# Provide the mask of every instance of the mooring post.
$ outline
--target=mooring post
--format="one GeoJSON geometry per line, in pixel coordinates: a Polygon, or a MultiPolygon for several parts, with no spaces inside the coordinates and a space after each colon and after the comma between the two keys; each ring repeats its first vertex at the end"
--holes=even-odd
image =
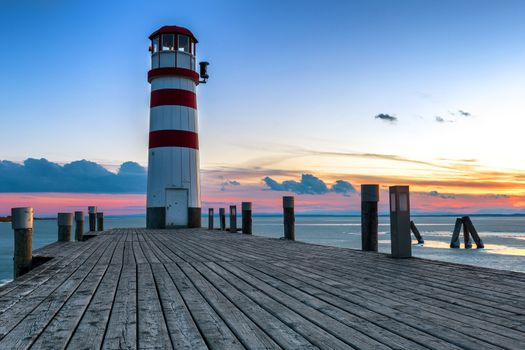
{"type": "Polygon", "coordinates": [[[284,232],[284,238],[288,240],[295,240],[295,225],[294,202],[294,196],[283,196],[283,210],[284,232]]]}
{"type": "Polygon", "coordinates": [[[467,216],[462,218],[464,225],[467,227],[468,231],[472,237],[475,242],[478,249],[483,248],[484,248],[484,244],[480,237],[479,236],[470,218],[470,217],[467,216]]]}
{"type": "Polygon", "coordinates": [[[97,225],[97,231],[103,231],[104,229],[104,219],[103,212],[98,212],[96,213],[97,225]]]}
{"type": "Polygon", "coordinates": [[[452,237],[450,245],[450,248],[460,248],[460,241],[459,237],[463,223],[462,219],[458,218],[457,217],[456,221],[452,237]]]}
{"type": "Polygon", "coordinates": [[[362,251],[373,251],[377,252],[378,248],[378,212],[379,190],[379,185],[375,184],[365,184],[361,186],[361,229],[362,251]]]}
{"type": "Polygon", "coordinates": [[[84,218],[84,212],[82,211],[75,211],[74,215],[75,223],[75,240],[78,241],[83,241],[84,218]]]}
{"type": "Polygon", "coordinates": [[[96,231],[96,217],[97,207],[95,206],[90,206],[88,207],[89,223],[89,231],[96,231]]]}
{"type": "Polygon", "coordinates": [[[252,203],[250,202],[242,202],[242,233],[245,234],[252,234],[252,203]]]}
{"type": "Polygon", "coordinates": [[[462,218],[463,224],[463,228],[464,244],[464,248],[467,249],[471,249],[472,247],[472,243],[470,239],[469,227],[467,225],[465,221],[465,218],[462,218]]]}
{"type": "Polygon", "coordinates": [[[225,231],[226,229],[226,223],[225,212],[225,208],[220,208],[219,211],[220,226],[220,230],[225,231]]]}
{"type": "Polygon", "coordinates": [[[418,242],[418,244],[424,244],[424,240],[421,235],[417,227],[414,222],[415,221],[411,221],[410,224],[411,230],[414,235],[416,238],[418,242]]]}
{"type": "Polygon", "coordinates": [[[13,269],[13,278],[15,279],[29,271],[31,269],[32,257],[32,241],[33,219],[33,208],[29,207],[23,207],[19,208],[11,208],[12,228],[14,231],[14,246],[13,269]]]}
{"type": "Polygon", "coordinates": [[[214,228],[214,210],[213,208],[209,208],[208,211],[208,228],[209,230],[213,230],[214,228]]]}
{"type": "Polygon", "coordinates": [[[67,242],[71,241],[72,234],[73,218],[73,214],[71,213],[58,213],[57,219],[58,227],[58,241],[61,242],[67,242]]]}
{"type": "Polygon", "coordinates": [[[237,216],[236,205],[231,205],[230,208],[230,232],[236,233],[237,231],[237,216]]]}
{"type": "Polygon", "coordinates": [[[389,190],[390,198],[390,213],[391,235],[391,256],[395,258],[407,258],[411,257],[411,243],[410,220],[410,211],[409,186],[391,186],[389,190]]]}

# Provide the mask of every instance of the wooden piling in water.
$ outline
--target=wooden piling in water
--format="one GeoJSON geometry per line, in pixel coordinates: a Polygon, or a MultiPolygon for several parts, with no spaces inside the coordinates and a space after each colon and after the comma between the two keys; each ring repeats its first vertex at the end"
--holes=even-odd
{"type": "Polygon", "coordinates": [[[464,248],[467,249],[471,249],[472,247],[472,243],[470,239],[470,232],[468,227],[466,224],[464,219],[462,217],[463,227],[464,244],[464,248]]]}
{"type": "Polygon", "coordinates": [[[463,223],[462,219],[458,218],[457,217],[456,221],[452,237],[450,245],[450,248],[460,248],[460,241],[459,237],[463,223]]]}
{"type": "Polygon", "coordinates": [[[226,229],[226,223],[225,212],[225,208],[220,208],[219,211],[220,226],[220,230],[225,231],[226,229]]]}
{"type": "Polygon", "coordinates": [[[410,224],[411,230],[414,235],[416,238],[418,242],[418,244],[424,244],[424,240],[421,235],[417,227],[414,222],[415,221],[411,221],[410,224]]]}
{"type": "Polygon", "coordinates": [[[83,237],[84,219],[84,212],[82,211],[75,211],[74,215],[75,223],[75,240],[78,241],[83,241],[83,237]]]}
{"type": "Polygon", "coordinates": [[[230,208],[230,232],[234,232],[233,233],[237,232],[237,216],[236,205],[231,205],[230,208]]]}
{"type": "Polygon", "coordinates": [[[58,229],[58,241],[61,242],[67,242],[71,241],[72,233],[73,218],[73,214],[71,213],[58,213],[57,219],[58,229]]]}
{"type": "Polygon", "coordinates": [[[103,231],[104,229],[104,219],[103,212],[98,212],[96,213],[97,227],[97,231],[103,231]]]}
{"type": "Polygon", "coordinates": [[[283,210],[284,232],[284,238],[288,240],[295,240],[295,225],[294,202],[294,196],[283,196],[283,210]]]}
{"type": "Polygon", "coordinates": [[[252,203],[250,202],[242,202],[242,233],[245,234],[252,234],[252,203]]]}
{"type": "Polygon", "coordinates": [[[480,237],[479,236],[470,218],[470,217],[467,216],[462,218],[462,220],[468,231],[472,237],[478,249],[483,248],[484,248],[484,244],[480,237]]]}
{"type": "Polygon", "coordinates": [[[33,208],[29,207],[22,207],[20,208],[12,208],[11,212],[12,220],[12,228],[14,231],[14,245],[13,268],[13,278],[15,279],[29,271],[31,269],[32,257],[32,241],[33,219],[33,208]]]}
{"type": "Polygon", "coordinates": [[[214,210],[213,208],[209,208],[208,211],[208,228],[209,230],[213,230],[214,228],[214,210]]]}
{"type": "Polygon", "coordinates": [[[378,251],[378,212],[379,190],[379,185],[375,184],[365,184],[361,186],[361,231],[362,251],[378,251]]]}
{"type": "Polygon", "coordinates": [[[89,231],[96,231],[96,217],[97,207],[95,206],[90,206],[88,207],[89,223],[89,231]]]}

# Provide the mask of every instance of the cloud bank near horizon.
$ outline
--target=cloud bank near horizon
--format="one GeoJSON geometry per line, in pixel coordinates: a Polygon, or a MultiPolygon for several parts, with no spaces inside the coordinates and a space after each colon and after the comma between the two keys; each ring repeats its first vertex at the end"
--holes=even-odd
{"type": "Polygon", "coordinates": [[[296,194],[307,194],[320,195],[332,192],[341,194],[348,196],[356,191],[352,184],[343,180],[337,180],[330,189],[323,180],[311,174],[302,174],[300,181],[292,180],[286,180],[280,183],[268,176],[263,179],[263,181],[270,190],[277,191],[283,191],[292,192],[296,194]]]}
{"type": "Polygon", "coordinates": [[[50,161],[44,158],[38,159],[28,158],[21,164],[9,161],[0,161],[0,192],[19,193],[23,192],[92,193],[106,193],[110,194],[125,193],[146,193],[147,170],[137,163],[129,161],[122,163],[117,173],[113,173],[97,163],[85,160],[74,161],[63,165],[50,161]]]}

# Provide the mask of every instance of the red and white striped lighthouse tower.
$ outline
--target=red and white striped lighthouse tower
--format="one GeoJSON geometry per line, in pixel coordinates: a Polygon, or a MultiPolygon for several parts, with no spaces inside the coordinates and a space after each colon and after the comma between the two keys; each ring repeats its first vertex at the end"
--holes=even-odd
{"type": "Polygon", "coordinates": [[[148,176],[147,193],[147,228],[184,227],[201,227],[201,203],[200,199],[198,123],[196,96],[196,87],[199,82],[199,76],[196,71],[195,50],[197,40],[190,30],[176,26],[164,26],[150,35],[151,45],[151,69],[148,73],[148,80],[151,85],[148,176]]]}

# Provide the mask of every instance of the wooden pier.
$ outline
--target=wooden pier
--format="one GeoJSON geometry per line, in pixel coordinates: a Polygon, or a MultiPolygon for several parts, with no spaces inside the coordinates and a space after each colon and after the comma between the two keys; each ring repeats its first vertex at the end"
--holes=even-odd
{"type": "Polygon", "coordinates": [[[34,253],[53,258],[0,289],[0,349],[30,348],[43,349],[90,349],[99,348],[122,349],[242,349],[311,349],[525,349],[525,274],[472,267],[419,259],[393,259],[381,254],[224,232],[197,229],[171,230],[117,229],[103,232],[84,242],[56,242],[34,253]]]}

